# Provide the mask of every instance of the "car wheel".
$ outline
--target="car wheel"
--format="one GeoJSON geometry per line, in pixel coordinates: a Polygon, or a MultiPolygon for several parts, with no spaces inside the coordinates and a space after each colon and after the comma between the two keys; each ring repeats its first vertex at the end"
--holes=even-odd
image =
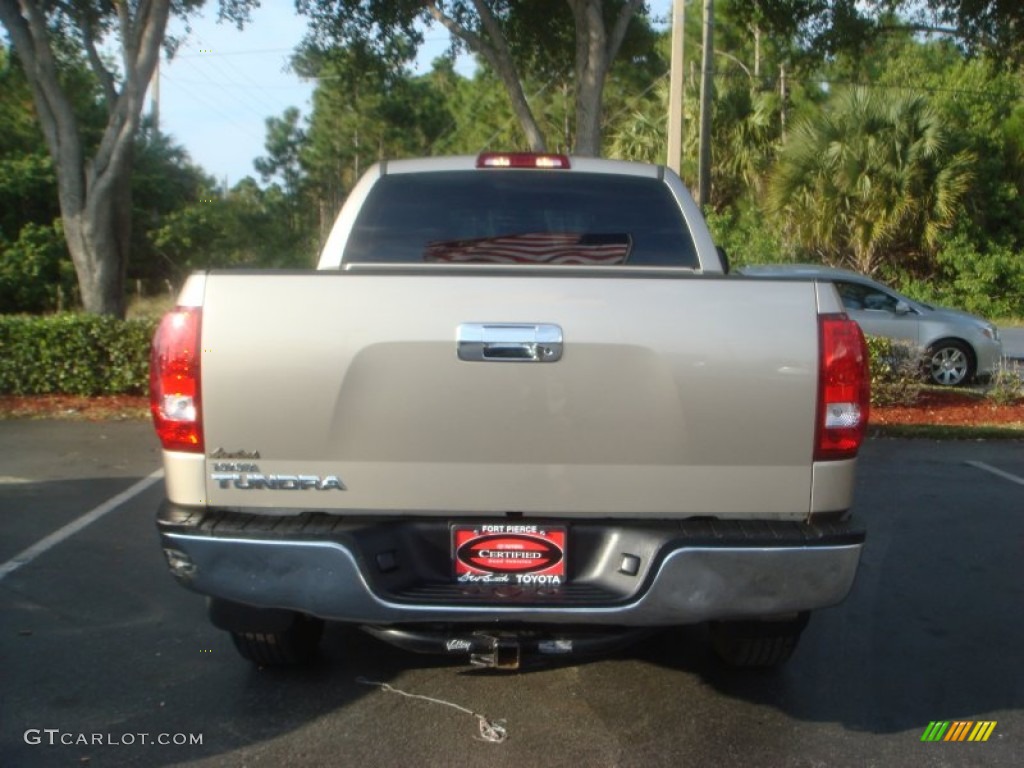
{"type": "Polygon", "coordinates": [[[975,368],[973,353],[970,347],[963,342],[955,340],[944,340],[934,344],[928,349],[927,364],[927,373],[930,382],[942,386],[959,386],[967,384],[974,378],[975,368]]]}
{"type": "Polygon", "coordinates": [[[297,613],[291,625],[281,631],[267,632],[242,632],[230,631],[231,636],[237,650],[242,657],[260,666],[277,666],[306,664],[315,658],[324,627],[322,620],[297,613]]]}
{"type": "Polygon", "coordinates": [[[775,620],[719,621],[711,623],[710,627],[712,648],[720,659],[730,666],[745,668],[767,668],[780,665],[789,660],[796,648],[800,637],[809,620],[809,612],[802,612],[792,619],[775,620]]]}

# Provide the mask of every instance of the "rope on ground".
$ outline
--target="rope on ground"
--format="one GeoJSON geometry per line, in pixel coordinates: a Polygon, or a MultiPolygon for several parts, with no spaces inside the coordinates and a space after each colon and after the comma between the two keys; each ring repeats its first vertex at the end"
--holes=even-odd
{"type": "Polygon", "coordinates": [[[508,737],[504,719],[492,721],[485,716],[454,703],[437,698],[407,692],[382,682],[372,681],[362,677],[357,677],[356,682],[360,684],[377,687],[384,692],[395,693],[407,698],[420,700],[436,704],[447,706],[476,718],[478,722],[479,735],[473,738],[483,741],[494,743],[503,743],[508,737]]]}

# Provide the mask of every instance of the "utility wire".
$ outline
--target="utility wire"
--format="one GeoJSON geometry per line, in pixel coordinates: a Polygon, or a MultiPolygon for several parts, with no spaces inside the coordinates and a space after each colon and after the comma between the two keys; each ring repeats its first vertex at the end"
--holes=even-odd
{"type": "Polygon", "coordinates": [[[230,110],[246,120],[253,119],[258,120],[261,125],[268,115],[262,107],[257,107],[255,103],[245,98],[246,93],[237,89],[231,89],[216,85],[214,81],[210,79],[209,75],[198,69],[194,74],[198,74],[204,78],[202,82],[206,89],[202,87],[194,89],[196,94],[202,93],[210,99],[214,99],[223,109],[230,110]]]}
{"type": "Polygon", "coordinates": [[[196,80],[186,78],[176,77],[175,81],[180,84],[186,85],[211,85],[223,88],[236,88],[244,90],[293,90],[302,89],[307,86],[303,83],[296,83],[285,85],[278,85],[260,84],[252,85],[240,82],[226,81],[216,81],[208,79],[196,80]]]}
{"type": "MultiPolygon", "coordinates": [[[[238,56],[261,55],[271,53],[292,52],[294,48],[271,48],[269,49],[256,49],[213,52],[208,53],[204,52],[186,53],[176,53],[172,60],[180,58],[185,59],[203,57],[229,57],[238,56]]],[[[187,42],[185,47],[192,47],[187,42]]]]}
{"type": "MultiPolygon", "coordinates": [[[[258,88],[262,87],[262,84],[258,82],[249,72],[241,68],[230,58],[226,58],[221,62],[214,62],[218,67],[220,63],[222,63],[239,77],[258,88]]],[[[198,41],[202,45],[202,40],[198,41]]],[[[281,71],[285,71],[283,67],[281,71]]]]}
{"type": "MultiPolygon", "coordinates": [[[[799,83],[831,87],[859,87],[868,89],[913,91],[922,93],[984,96],[1003,99],[1003,94],[984,89],[956,88],[909,83],[905,84],[898,84],[817,77],[794,77],[787,73],[786,84],[799,83]]],[[[715,79],[731,80],[754,81],[764,86],[770,86],[773,90],[779,82],[779,78],[763,75],[753,79],[742,73],[716,70],[715,79]]]]}
{"type": "Polygon", "coordinates": [[[175,78],[162,73],[161,77],[162,81],[186,94],[187,98],[198,102],[212,113],[222,118],[241,133],[260,142],[264,141],[265,137],[256,135],[246,123],[238,120],[237,115],[233,115],[223,111],[222,106],[195,89],[184,87],[177,82],[175,78]]]}
{"type": "MultiPolygon", "coordinates": [[[[239,90],[232,91],[226,88],[220,87],[221,91],[227,95],[227,99],[245,109],[257,119],[262,122],[269,116],[276,112],[272,109],[268,109],[267,104],[254,96],[249,91],[239,90]]],[[[195,72],[204,77],[211,87],[218,87],[215,80],[210,77],[211,70],[222,77],[230,78],[226,71],[216,59],[210,59],[205,66],[201,66],[195,61],[187,61],[187,66],[191,67],[195,72]]]]}

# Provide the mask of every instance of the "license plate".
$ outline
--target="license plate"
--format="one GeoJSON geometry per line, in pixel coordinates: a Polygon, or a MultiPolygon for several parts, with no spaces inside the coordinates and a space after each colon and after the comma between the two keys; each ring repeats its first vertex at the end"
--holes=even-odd
{"type": "Polygon", "coordinates": [[[489,523],[485,524],[458,524],[452,526],[452,554],[456,581],[464,583],[508,584],[528,586],[562,585],[566,580],[566,554],[567,532],[565,526],[489,523]]]}

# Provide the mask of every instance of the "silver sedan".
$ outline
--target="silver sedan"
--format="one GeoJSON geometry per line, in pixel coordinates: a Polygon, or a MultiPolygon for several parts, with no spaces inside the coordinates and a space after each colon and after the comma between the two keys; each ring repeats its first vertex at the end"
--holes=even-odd
{"type": "Polygon", "coordinates": [[[998,328],[985,320],[961,311],[933,306],[912,300],[892,289],[869,278],[851,271],[814,265],[774,264],[743,267],[738,271],[742,274],[755,277],[785,277],[827,280],[835,285],[850,317],[856,320],[866,334],[911,342],[926,350],[928,375],[931,382],[939,385],[954,386],[967,384],[977,377],[988,377],[995,373],[1002,359],[1002,347],[998,328]]]}

